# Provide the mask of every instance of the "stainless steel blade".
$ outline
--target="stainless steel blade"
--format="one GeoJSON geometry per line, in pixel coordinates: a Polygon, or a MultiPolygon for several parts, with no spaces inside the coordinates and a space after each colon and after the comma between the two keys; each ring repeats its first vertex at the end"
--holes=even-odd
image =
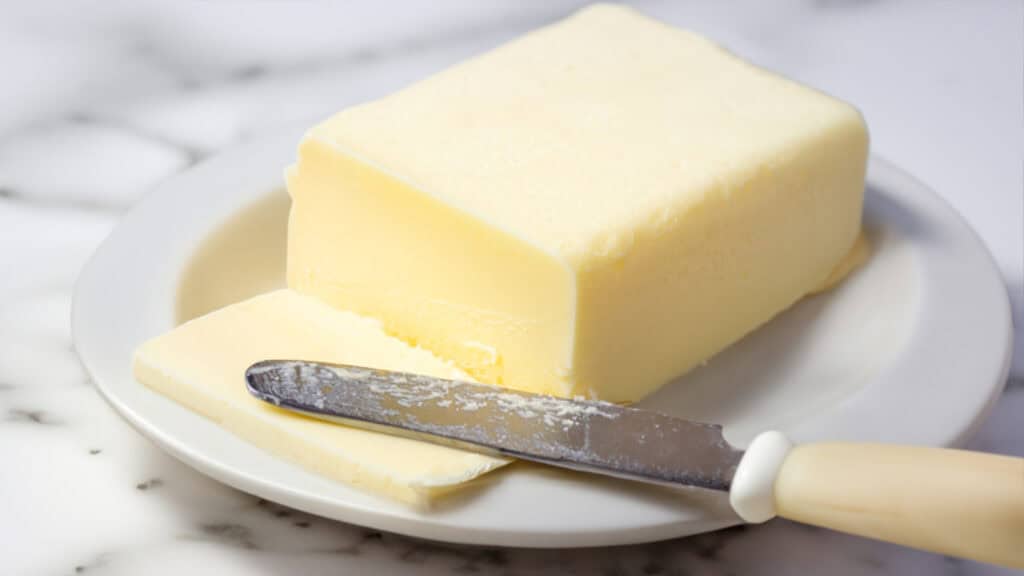
{"type": "Polygon", "coordinates": [[[245,372],[249,391],[256,397],[277,406],[332,421],[486,453],[503,455],[557,466],[654,483],[728,490],[742,454],[725,440],[718,425],[693,422],[649,411],[589,400],[572,400],[515,391],[497,387],[354,366],[283,360],[258,362],[245,372]]]}

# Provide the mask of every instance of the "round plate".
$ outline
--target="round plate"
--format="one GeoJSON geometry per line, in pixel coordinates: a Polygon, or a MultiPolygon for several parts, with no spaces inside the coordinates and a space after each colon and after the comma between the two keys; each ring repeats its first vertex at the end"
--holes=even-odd
{"type": "MultiPolygon", "coordinates": [[[[190,317],[282,284],[287,198],[281,190],[282,168],[292,160],[301,132],[292,131],[240,146],[165,183],[137,206],[103,244],[82,273],[74,294],[73,339],[84,364],[111,405],[142,433],[188,465],[236,488],[315,514],[362,525],[437,540],[490,545],[551,547],[626,544],[708,531],[739,522],[720,494],[697,490],[673,490],[519,464],[491,475],[430,511],[417,511],[321,478],[246,443],[211,422],[138,384],[131,376],[131,357],[136,345],[190,317]]],[[[939,445],[956,444],[979,421],[1000,391],[1008,368],[1011,328],[1007,296],[991,257],[967,225],[929,189],[877,157],[870,162],[864,224],[874,249],[870,260],[835,290],[806,299],[701,367],[646,399],[642,404],[700,420],[725,423],[727,438],[741,446],[760,430],[780,429],[798,441],[841,439],[939,445]]]]}

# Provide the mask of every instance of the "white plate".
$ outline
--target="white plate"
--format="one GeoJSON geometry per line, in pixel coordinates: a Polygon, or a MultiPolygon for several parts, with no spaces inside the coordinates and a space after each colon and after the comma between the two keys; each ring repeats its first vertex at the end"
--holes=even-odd
{"type": "MultiPolygon", "coordinates": [[[[105,242],[82,273],[76,289],[73,313],[74,342],[83,362],[110,404],[142,433],[190,466],[236,488],[315,514],[362,525],[437,540],[496,545],[550,547],[624,544],[693,534],[738,523],[728,507],[714,493],[669,490],[519,464],[485,478],[481,485],[425,514],[318,477],[247,444],[211,422],[134,382],[130,369],[133,347],[187,317],[282,284],[286,199],[280,190],[282,168],[292,159],[299,134],[297,130],[241,146],[167,182],[138,205],[105,242]]],[[[868,264],[831,293],[807,299],[702,367],[642,403],[698,419],[725,423],[728,437],[741,445],[760,429],[782,429],[798,441],[847,439],[938,445],[956,444],[979,421],[1000,391],[1008,368],[1011,328],[1007,296],[992,259],[966,224],[927,188],[883,160],[871,160],[865,222],[875,250],[868,264]]]]}

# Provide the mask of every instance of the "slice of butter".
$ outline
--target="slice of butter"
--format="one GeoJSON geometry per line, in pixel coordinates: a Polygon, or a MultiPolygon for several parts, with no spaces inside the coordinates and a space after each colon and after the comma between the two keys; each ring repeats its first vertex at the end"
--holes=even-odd
{"type": "Polygon", "coordinates": [[[316,300],[288,290],[278,290],[238,303],[193,320],[139,346],[135,356],[134,373],[140,382],[212,420],[253,444],[329,478],[421,507],[455,487],[505,464],[505,460],[382,434],[322,422],[279,410],[249,396],[244,383],[244,370],[256,361],[275,358],[312,360],[360,365],[460,379],[468,376],[428,352],[407,345],[383,333],[378,322],[332,308],[316,300]]]}
{"type": "Polygon", "coordinates": [[[287,182],[293,201],[289,227],[288,286],[342,308],[379,318],[389,333],[431,350],[483,381],[555,395],[589,395],[612,401],[635,401],[729,345],[822,284],[852,246],[859,232],[868,138],[860,113],[847,104],[746,63],[699,36],[659,23],[623,6],[595,6],[379,100],[341,112],[307,132],[287,182]]]}

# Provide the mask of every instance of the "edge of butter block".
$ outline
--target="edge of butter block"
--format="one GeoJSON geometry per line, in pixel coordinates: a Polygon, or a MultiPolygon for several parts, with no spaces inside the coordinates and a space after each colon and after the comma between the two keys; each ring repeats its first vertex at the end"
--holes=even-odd
{"type": "Polygon", "coordinates": [[[848,252],[819,286],[808,292],[808,296],[816,295],[833,289],[867,261],[872,251],[872,247],[863,229],[859,234],[848,252]]]}

